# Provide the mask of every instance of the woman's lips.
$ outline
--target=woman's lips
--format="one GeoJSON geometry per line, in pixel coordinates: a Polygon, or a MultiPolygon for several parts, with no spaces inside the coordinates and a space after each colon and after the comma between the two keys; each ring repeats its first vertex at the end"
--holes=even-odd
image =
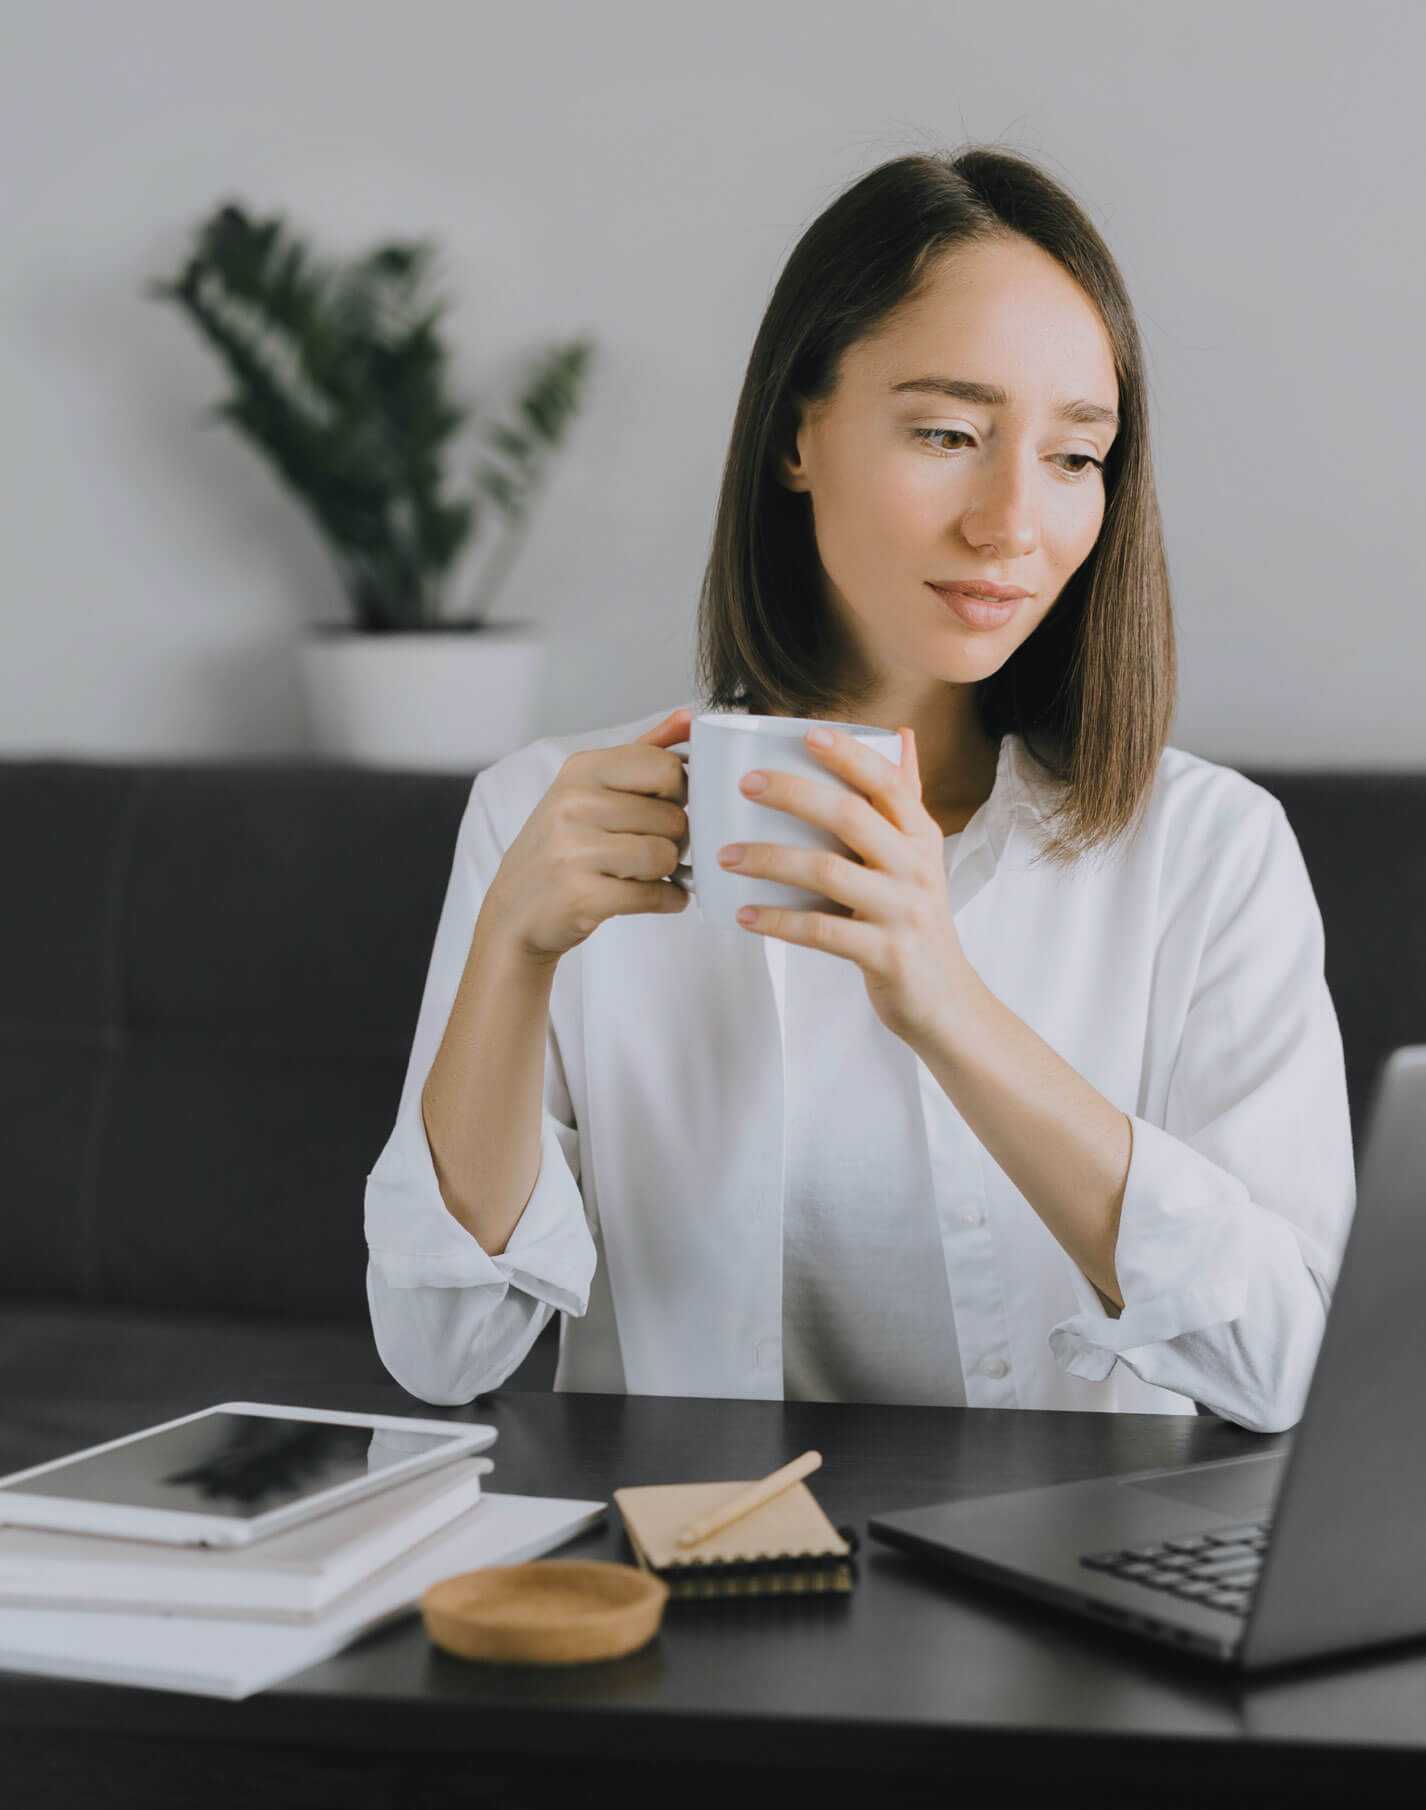
{"type": "Polygon", "coordinates": [[[997,602],[955,590],[946,590],[928,582],[928,588],[968,626],[979,629],[991,629],[999,627],[1009,621],[1024,600],[1017,598],[997,602]]]}

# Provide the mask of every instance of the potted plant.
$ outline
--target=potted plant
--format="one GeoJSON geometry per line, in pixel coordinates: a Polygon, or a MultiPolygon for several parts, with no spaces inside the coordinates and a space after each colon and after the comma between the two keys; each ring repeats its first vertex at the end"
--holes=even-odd
{"type": "Polygon", "coordinates": [[[146,295],[179,304],[227,366],[234,392],[210,411],[239,429],[306,508],[335,559],[355,621],[313,626],[302,648],[303,677],[321,752],[383,765],[472,771],[529,740],[543,637],[531,626],[485,615],[528,530],[532,500],[579,401],[592,343],[579,339],[544,352],[517,402],[516,420],[483,426],[484,450],[465,496],[444,495],[444,446],[469,413],[447,394],[446,352],[437,327],[447,304],[425,293],[435,248],[429,240],[387,243],[346,264],[322,265],[278,216],[263,221],[228,203],[200,225],[178,278],[148,285],[146,295]],[[449,575],[492,503],[503,517],[503,534],[465,614],[442,613],[449,575]]]}

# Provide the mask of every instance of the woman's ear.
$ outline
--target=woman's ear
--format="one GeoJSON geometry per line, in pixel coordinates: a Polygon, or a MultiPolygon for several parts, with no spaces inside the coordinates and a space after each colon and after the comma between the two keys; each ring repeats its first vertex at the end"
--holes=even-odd
{"type": "Polygon", "coordinates": [[[777,474],[779,483],[791,491],[802,492],[808,489],[805,470],[798,460],[784,454],[780,460],[777,474]]]}
{"type": "Polygon", "coordinates": [[[800,492],[811,488],[804,460],[802,444],[806,432],[804,406],[801,399],[793,398],[790,405],[791,421],[784,452],[778,457],[776,472],[778,482],[790,490],[800,492]]]}

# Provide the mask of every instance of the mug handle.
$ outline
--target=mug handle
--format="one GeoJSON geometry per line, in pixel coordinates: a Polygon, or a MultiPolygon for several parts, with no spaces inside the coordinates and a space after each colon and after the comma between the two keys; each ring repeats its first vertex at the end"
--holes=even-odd
{"type": "MultiPolygon", "coordinates": [[[[690,835],[686,833],[678,845],[678,864],[670,880],[683,886],[690,894],[694,893],[690,840],[690,835]]],[[[678,755],[683,761],[687,775],[688,759],[691,749],[691,741],[686,740],[667,745],[670,751],[678,755]]]]}

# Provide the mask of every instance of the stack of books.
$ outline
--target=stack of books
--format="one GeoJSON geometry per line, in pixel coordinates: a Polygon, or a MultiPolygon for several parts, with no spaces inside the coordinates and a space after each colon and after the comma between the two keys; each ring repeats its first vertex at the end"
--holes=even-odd
{"type": "Polygon", "coordinates": [[[494,1466],[489,1457],[464,1457],[240,1548],[184,1547],[140,1539],[0,1526],[0,1668],[239,1699],[334,1655],[371,1631],[419,1610],[419,1596],[433,1582],[479,1567],[518,1563],[541,1555],[590,1528],[608,1511],[604,1502],[482,1492],[481,1480],[494,1466]]]}

